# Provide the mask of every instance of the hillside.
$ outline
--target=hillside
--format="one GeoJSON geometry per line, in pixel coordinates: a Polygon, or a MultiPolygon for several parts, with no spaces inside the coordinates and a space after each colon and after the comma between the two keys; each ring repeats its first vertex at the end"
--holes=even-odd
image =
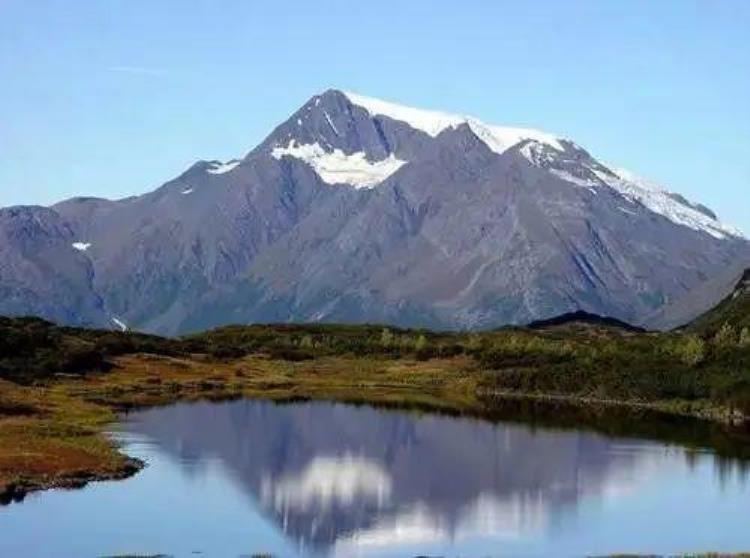
{"type": "Polygon", "coordinates": [[[683,327],[714,308],[724,299],[732,293],[746,269],[750,268],[750,259],[739,259],[717,270],[703,281],[699,283],[684,294],[668,302],[644,320],[643,325],[649,329],[665,331],[683,327]]]}
{"type": "MultiPolygon", "coordinates": [[[[704,335],[716,334],[723,328],[731,328],[736,335],[743,335],[743,331],[747,332],[750,327],[750,267],[743,274],[731,292],[714,308],[702,315],[685,327],[686,330],[704,335]]],[[[750,343],[750,335],[746,335],[748,343],[750,343]]]]}
{"type": "Polygon", "coordinates": [[[633,333],[637,332],[644,333],[644,329],[627,323],[619,319],[589,313],[584,311],[576,311],[547,319],[534,321],[528,324],[528,328],[534,330],[556,330],[554,329],[573,331],[594,331],[598,330],[614,332],[626,332],[633,333]]]}
{"type": "Polygon", "coordinates": [[[0,317],[0,378],[26,384],[58,375],[77,375],[92,372],[102,373],[111,369],[111,359],[119,355],[139,352],[157,354],[179,354],[185,352],[181,342],[132,332],[128,334],[106,330],[94,330],[79,328],[61,327],[42,319],[30,317],[18,318],[0,317]]]}

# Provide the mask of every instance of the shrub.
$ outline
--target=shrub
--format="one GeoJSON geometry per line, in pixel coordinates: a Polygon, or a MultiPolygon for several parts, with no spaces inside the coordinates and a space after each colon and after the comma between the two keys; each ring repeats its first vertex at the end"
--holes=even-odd
{"type": "Polygon", "coordinates": [[[419,352],[424,350],[426,348],[427,344],[427,340],[424,334],[419,334],[419,336],[415,339],[414,343],[414,347],[415,351],[419,352]]]}
{"type": "Polygon", "coordinates": [[[740,333],[738,344],[743,347],[750,346],[750,330],[748,327],[744,327],[740,333]]]}
{"type": "Polygon", "coordinates": [[[746,415],[750,415],[750,383],[746,381],[740,381],[732,387],[732,392],[729,398],[730,404],[736,409],[746,415]]]}
{"type": "Polygon", "coordinates": [[[723,346],[734,345],[737,340],[737,335],[735,329],[730,324],[725,322],[717,332],[714,336],[713,341],[716,345],[723,346]]]}
{"type": "Polygon", "coordinates": [[[392,345],[394,340],[394,336],[388,328],[383,328],[380,339],[380,343],[383,347],[388,348],[392,345]]]}
{"type": "Polygon", "coordinates": [[[212,347],[210,353],[212,357],[221,360],[232,360],[236,359],[241,358],[245,355],[245,351],[238,347],[224,346],[220,346],[216,347],[212,347]]]}
{"type": "Polygon", "coordinates": [[[437,350],[438,355],[443,358],[448,358],[456,356],[464,353],[465,351],[464,347],[458,343],[452,343],[448,344],[440,345],[437,350]]]}
{"type": "Polygon", "coordinates": [[[309,351],[292,347],[286,347],[283,346],[279,347],[269,347],[269,356],[274,359],[285,360],[295,362],[314,359],[314,355],[309,351]]]}
{"type": "Polygon", "coordinates": [[[482,345],[482,338],[478,334],[474,333],[469,333],[468,339],[467,346],[469,350],[474,351],[481,349],[482,345]]]}
{"type": "Polygon", "coordinates": [[[307,334],[302,337],[299,343],[299,347],[302,349],[311,349],[315,346],[314,345],[313,339],[311,335],[307,334]]]}
{"type": "Polygon", "coordinates": [[[694,366],[702,362],[706,356],[706,351],[705,342],[699,336],[690,335],[683,340],[677,347],[677,354],[682,362],[690,366],[694,366]]]}
{"type": "Polygon", "coordinates": [[[93,350],[81,349],[75,349],[63,353],[59,365],[62,372],[77,374],[99,370],[107,370],[112,367],[105,360],[102,354],[93,350]]]}

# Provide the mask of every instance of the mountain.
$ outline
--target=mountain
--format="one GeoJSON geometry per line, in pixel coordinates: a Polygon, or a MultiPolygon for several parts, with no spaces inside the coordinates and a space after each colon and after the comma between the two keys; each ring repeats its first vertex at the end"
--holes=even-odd
{"type": "Polygon", "coordinates": [[[564,330],[578,329],[584,331],[591,329],[606,330],[633,333],[646,332],[643,328],[635,326],[614,318],[593,314],[583,311],[576,311],[556,316],[548,319],[533,321],[526,326],[533,330],[564,330]]]}
{"type": "Polygon", "coordinates": [[[608,167],[572,141],[535,130],[492,126],[473,118],[414,109],[331,89],[308,101],[243,158],[227,162],[201,161],[149,194],[116,201],[78,197],[50,207],[17,207],[0,209],[0,314],[33,314],[67,324],[135,329],[170,334],[199,330],[224,323],[306,321],[377,322],[451,329],[484,328],[528,322],[578,310],[639,324],[741,260],[750,263],[750,244],[739,232],[720,223],[711,211],[623,171],[608,167]]]}

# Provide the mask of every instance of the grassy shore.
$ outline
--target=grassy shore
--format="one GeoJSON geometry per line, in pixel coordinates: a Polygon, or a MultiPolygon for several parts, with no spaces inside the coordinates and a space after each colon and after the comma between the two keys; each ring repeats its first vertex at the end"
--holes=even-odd
{"type": "Polygon", "coordinates": [[[116,357],[110,372],[76,377],[64,377],[30,387],[0,380],[0,495],[6,501],[23,496],[26,492],[51,487],[75,487],[94,479],[122,478],[137,471],[140,464],[122,454],[103,433],[116,418],[118,411],[200,399],[220,400],[243,397],[275,399],[316,398],[458,412],[481,412],[482,405],[476,396],[479,374],[468,369],[470,364],[466,358],[439,359],[427,361],[327,357],[303,362],[276,360],[260,354],[226,362],[217,362],[204,357],[182,358],[144,354],[116,357]]]}
{"type": "Polygon", "coordinates": [[[181,401],[249,397],[283,401],[313,398],[576,427],[585,424],[612,435],[626,433],[677,440],[688,445],[709,445],[720,453],[750,453],[750,441],[726,434],[723,424],[742,421],[747,414],[750,382],[750,350],[739,335],[652,334],[629,331],[607,325],[567,324],[542,330],[511,329],[477,334],[443,334],[368,326],[265,326],[231,327],[177,340],[140,335],[61,328],[40,320],[0,320],[0,497],[7,502],[30,491],[52,487],[75,487],[94,479],[122,478],[136,472],[141,464],[123,455],[104,433],[120,411],[181,401]],[[643,416],[655,414],[712,419],[710,425],[680,420],[646,428],[643,416]]]}

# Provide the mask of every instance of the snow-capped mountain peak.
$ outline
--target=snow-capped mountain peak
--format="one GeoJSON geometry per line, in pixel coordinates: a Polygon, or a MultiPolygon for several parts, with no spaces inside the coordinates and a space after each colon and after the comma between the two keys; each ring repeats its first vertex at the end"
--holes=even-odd
{"type": "Polygon", "coordinates": [[[466,124],[493,152],[502,153],[511,147],[525,140],[532,140],[547,144],[560,151],[564,150],[559,138],[549,133],[527,128],[500,126],[487,124],[478,119],[473,117],[420,109],[397,104],[390,102],[349,92],[343,92],[351,103],[364,109],[372,116],[383,116],[406,123],[413,128],[420,130],[435,138],[444,130],[466,124]]]}
{"type": "Polygon", "coordinates": [[[308,163],[323,181],[330,184],[346,184],[358,189],[376,187],[410,161],[414,155],[414,146],[405,145],[398,133],[384,129],[383,122],[378,121],[381,116],[394,121],[387,128],[409,127],[435,138],[443,132],[465,126],[494,153],[501,154],[517,144],[530,140],[556,152],[564,152],[566,148],[561,139],[551,134],[531,129],[489,125],[476,118],[410,107],[352,93],[343,93],[337,90],[329,90],[312,98],[268,139],[264,147],[274,159],[291,158],[308,163]],[[361,109],[352,111],[352,106],[361,109]]]}
{"type": "Polygon", "coordinates": [[[343,92],[351,103],[364,109],[372,116],[383,116],[406,123],[413,128],[420,130],[433,137],[439,135],[443,130],[466,123],[466,118],[457,115],[405,106],[349,92],[343,92]]]}
{"type": "MultiPolygon", "coordinates": [[[[354,93],[331,89],[312,98],[283,125],[266,144],[267,151],[275,159],[291,158],[308,164],[325,183],[350,186],[356,189],[372,189],[383,183],[416,156],[413,145],[406,145],[402,135],[393,131],[393,127],[407,127],[424,133],[434,139],[444,132],[465,126],[494,153],[501,154],[518,145],[521,155],[533,165],[570,184],[595,192],[605,185],[626,199],[620,208],[624,212],[640,212],[639,207],[667,218],[674,223],[711,235],[715,238],[742,237],[742,233],[733,227],[722,224],[710,210],[620,168],[603,164],[571,140],[535,129],[488,124],[474,117],[412,107],[354,93]],[[381,120],[382,116],[392,121],[387,125],[381,120]]],[[[238,162],[232,161],[225,164],[216,163],[208,172],[217,174],[231,171],[238,162]]]]}
{"type": "Polygon", "coordinates": [[[750,259],[750,242],[718,221],[710,210],[598,160],[572,141],[539,131],[490,125],[474,118],[420,110],[329,89],[309,99],[239,161],[200,161],[153,192],[120,201],[75,198],[50,207],[0,208],[0,246],[2,250],[0,314],[33,314],[67,323],[178,334],[228,323],[301,321],[364,322],[444,329],[489,328],[532,321],[579,309],[639,324],[732,264],[750,259]]]}

